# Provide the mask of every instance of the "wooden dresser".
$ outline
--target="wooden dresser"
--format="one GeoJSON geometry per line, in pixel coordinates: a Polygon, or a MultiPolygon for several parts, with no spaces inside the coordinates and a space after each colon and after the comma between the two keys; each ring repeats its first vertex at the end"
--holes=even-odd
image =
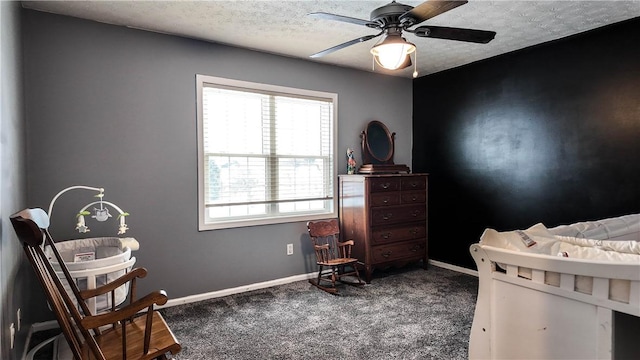
{"type": "Polygon", "coordinates": [[[377,267],[384,267],[392,265],[400,266],[413,261],[423,260],[423,268],[427,269],[428,251],[427,204],[427,191],[428,179],[426,174],[387,174],[383,175],[339,175],[339,218],[343,240],[354,239],[353,256],[363,263],[366,273],[366,282],[370,283],[373,270],[377,267]]]}

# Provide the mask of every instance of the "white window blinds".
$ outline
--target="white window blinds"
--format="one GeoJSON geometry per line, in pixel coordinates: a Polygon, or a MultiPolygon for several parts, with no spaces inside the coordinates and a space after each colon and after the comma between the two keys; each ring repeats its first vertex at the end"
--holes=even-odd
{"type": "Polygon", "coordinates": [[[208,229],[301,220],[301,216],[334,214],[334,168],[334,134],[335,94],[313,93],[308,91],[270,86],[199,76],[199,135],[201,143],[200,172],[201,228],[208,229]]]}

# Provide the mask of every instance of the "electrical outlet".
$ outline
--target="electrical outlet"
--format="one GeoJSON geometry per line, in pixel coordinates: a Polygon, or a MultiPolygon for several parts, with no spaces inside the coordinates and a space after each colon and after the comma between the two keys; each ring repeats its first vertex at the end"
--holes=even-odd
{"type": "Polygon", "coordinates": [[[20,331],[21,329],[21,310],[22,309],[18,308],[16,313],[17,323],[17,331],[20,331]]]}
{"type": "Polygon", "coordinates": [[[292,255],[293,253],[293,244],[287,244],[287,255],[292,255]]]}
{"type": "Polygon", "coordinates": [[[10,326],[10,349],[12,349],[14,348],[15,330],[14,323],[11,323],[10,326]]]}

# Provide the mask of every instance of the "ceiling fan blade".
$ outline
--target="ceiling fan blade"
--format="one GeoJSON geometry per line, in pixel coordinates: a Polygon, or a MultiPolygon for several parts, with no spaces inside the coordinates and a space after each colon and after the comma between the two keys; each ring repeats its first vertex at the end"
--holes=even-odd
{"type": "Polygon", "coordinates": [[[420,26],[412,31],[416,36],[461,41],[486,44],[495,38],[496,32],[490,31],[458,28],[434,26],[420,26]]]}
{"type": "Polygon", "coordinates": [[[376,24],[368,20],[361,19],[345,16],[328,13],[322,12],[315,12],[307,14],[310,16],[321,19],[332,20],[344,22],[358,25],[371,26],[376,24]]]}
{"type": "Polygon", "coordinates": [[[403,23],[409,22],[409,26],[415,25],[429,19],[467,3],[467,0],[446,1],[432,0],[430,1],[426,1],[407,12],[399,16],[399,20],[403,23]]]}
{"type": "Polygon", "coordinates": [[[311,55],[309,56],[312,58],[318,58],[347,47],[352,45],[370,40],[381,35],[384,32],[381,32],[375,35],[368,35],[340,44],[311,55]]]}

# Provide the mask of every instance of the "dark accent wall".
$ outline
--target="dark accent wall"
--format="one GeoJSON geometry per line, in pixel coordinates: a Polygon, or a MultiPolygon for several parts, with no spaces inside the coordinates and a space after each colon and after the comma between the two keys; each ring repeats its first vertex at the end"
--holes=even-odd
{"type": "MultiPolygon", "coordinates": [[[[561,40],[537,46],[414,80],[413,171],[430,173],[429,206],[430,258],[470,268],[476,268],[468,252],[468,246],[477,241],[486,227],[504,230],[529,227],[540,221],[548,226],[640,212],[640,45],[640,17],[561,40]]],[[[500,42],[500,33],[494,41],[500,42]]]]}

